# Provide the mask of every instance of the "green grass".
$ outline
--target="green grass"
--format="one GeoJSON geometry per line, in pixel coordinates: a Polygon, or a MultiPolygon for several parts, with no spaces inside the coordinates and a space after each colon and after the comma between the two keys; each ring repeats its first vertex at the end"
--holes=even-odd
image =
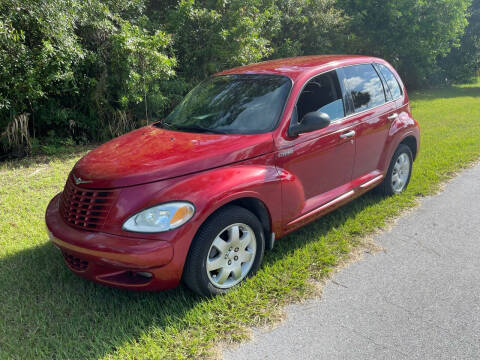
{"type": "Polygon", "coordinates": [[[409,189],[400,196],[385,199],[369,193],[312,224],[277,242],[275,249],[267,254],[262,268],[256,276],[225,296],[203,300],[181,287],[172,291],[153,293],[131,293],[108,288],[83,280],[68,271],[58,251],[47,240],[43,217],[48,200],[62,189],[67,173],[85,150],[69,155],[47,158],[32,158],[0,165],[0,359],[170,359],[199,358],[214,355],[219,342],[238,341],[246,337],[248,327],[262,325],[278,319],[279,310],[285,304],[311,295],[315,287],[313,279],[322,279],[343,259],[362,243],[363,237],[382,227],[403,210],[416,204],[416,198],[434,193],[445,179],[480,157],[480,82],[474,85],[426,91],[412,94],[413,111],[422,128],[422,144],[409,189]]]}

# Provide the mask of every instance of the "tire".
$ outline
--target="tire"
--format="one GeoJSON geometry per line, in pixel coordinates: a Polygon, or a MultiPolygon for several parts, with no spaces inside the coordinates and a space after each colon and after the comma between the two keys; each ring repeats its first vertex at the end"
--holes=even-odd
{"type": "Polygon", "coordinates": [[[264,232],[261,224],[257,217],[247,209],[237,206],[229,205],[211,216],[201,227],[192,242],[185,265],[183,275],[183,281],[191,290],[202,296],[213,296],[226,293],[230,289],[256,273],[263,259],[265,244],[264,232]]]}
{"type": "Polygon", "coordinates": [[[400,144],[396,150],[393,156],[386,175],[383,181],[378,187],[378,191],[385,196],[390,196],[402,193],[408,186],[410,179],[412,170],[413,158],[410,148],[404,144],[400,144]],[[408,160],[408,164],[404,162],[408,160]]]}

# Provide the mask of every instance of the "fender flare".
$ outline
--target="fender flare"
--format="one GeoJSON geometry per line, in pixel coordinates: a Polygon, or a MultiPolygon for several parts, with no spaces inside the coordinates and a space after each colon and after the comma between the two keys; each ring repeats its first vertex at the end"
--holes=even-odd
{"type": "Polygon", "coordinates": [[[280,226],[282,213],[281,183],[282,179],[274,165],[252,165],[248,164],[223,167],[203,172],[189,176],[168,188],[167,193],[161,192],[154,197],[164,199],[170,194],[188,194],[187,200],[193,203],[196,208],[195,220],[199,228],[211,215],[227,204],[246,198],[252,198],[259,201],[265,208],[269,216],[270,227],[273,231],[280,226]],[[189,191],[193,189],[201,188],[201,191],[189,191]]]}

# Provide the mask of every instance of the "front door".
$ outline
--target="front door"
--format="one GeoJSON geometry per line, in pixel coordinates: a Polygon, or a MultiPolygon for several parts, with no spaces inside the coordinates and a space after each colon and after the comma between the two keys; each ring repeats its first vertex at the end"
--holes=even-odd
{"type": "Polygon", "coordinates": [[[355,133],[353,129],[354,125],[350,119],[345,117],[346,112],[341,88],[336,71],[332,71],[327,73],[319,75],[308,82],[299,96],[291,122],[301,120],[305,114],[314,111],[324,112],[330,116],[331,124],[325,128],[313,132],[301,134],[296,138],[291,140],[292,145],[278,153],[277,164],[280,168],[293,175],[301,186],[304,198],[300,209],[284,205],[284,218],[287,222],[309,212],[340,195],[335,190],[351,181],[352,171],[354,165],[355,149],[355,133]]]}

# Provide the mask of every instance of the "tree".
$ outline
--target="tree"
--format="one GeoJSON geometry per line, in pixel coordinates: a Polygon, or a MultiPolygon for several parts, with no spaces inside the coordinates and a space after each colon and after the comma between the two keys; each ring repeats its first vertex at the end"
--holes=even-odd
{"type": "Polygon", "coordinates": [[[268,10],[261,11],[257,0],[232,0],[195,2],[194,0],[181,0],[176,7],[169,11],[166,27],[167,31],[173,35],[174,46],[179,66],[179,74],[189,82],[196,82],[215,72],[231,67],[259,61],[270,54],[272,50],[267,39],[262,36],[262,30],[265,23],[270,17],[268,10]]]}
{"type": "Polygon", "coordinates": [[[344,47],[344,33],[349,19],[345,16],[343,11],[337,7],[337,2],[334,0],[287,0],[275,2],[270,9],[275,16],[276,24],[270,26],[269,33],[266,37],[271,40],[271,45],[273,49],[273,57],[278,58],[305,55],[322,54],[335,52],[340,54],[344,47]]]}
{"type": "Polygon", "coordinates": [[[126,21],[122,21],[119,33],[112,36],[112,52],[113,60],[111,65],[115,72],[112,76],[119,73],[124,75],[117,80],[117,89],[120,93],[119,101],[122,108],[127,109],[133,104],[137,105],[143,102],[147,123],[149,119],[148,100],[149,93],[153,92],[158,94],[159,90],[158,79],[167,79],[175,74],[173,69],[176,64],[175,58],[168,57],[163,51],[167,48],[170,42],[169,36],[163,32],[157,31],[152,35],[139,27],[131,24],[126,21]]]}
{"type": "Polygon", "coordinates": [[[65,137],[75,135],[76,139],[97,140],[104,139],[106,133],[102,130],[118,118],[115,114],[119,110],[129,114],[130,118],[149,117],[148,98],[162,99],[159,84],[174,74],[175,58],[169,55],[170,37],[162,31],[148,31],[143,24],[146,20],[144,13],[146,0],[129,1],[125,0],[2,0],[0,4],[0,143],[9,146],[8,139],[20,137],[6,136],[9,124],[17,124],[20,115],[23,123],[29,118],[22,115],[28,113],[33,121],[27,126],[21,127],[28,133],[52,137],[65,137]]]}
{"type": "Polygon", "coordinates": [[[13,140],[30,145],[29,133],[52,143],[69,137],[74,142],[101,141],[124,132],[149,120],[162,119],[194,85],[219,70],[273,58],[330,53],[355,53],[376,55],[392,62],[409,86],[422,86],[446,77],[458,81],[471,78],[479,67],[480,31],[480,0],[438,0],[124,0],[0,0],[0,144],[5,145],[13,140]],[[468,18],[471,22],[462,37],[468,18]]]}
{"type": "Polygon", "coordinates": [[[448,54],[453,45],[457,45],[467,24],[467,9],[472,0],[340,0],[340,4],[351,18],[350,37],[349,45],[354,52],[382,56],[394,64],[409,85],[416,87],[427,84],[429,78],[438,72],[437,59],[448,54]]]}
{"type": "Polygon", "coordinates": [[[459,48],[454,46],[446,58],[439,60],[440,64],[444,71],[445,77],[450,80],[456,82],[466,82],[474,80],[479,74],[480,68],[480,0],[474,0],[469,10],[470,15],[468,20],[469,24],[465,31],[465,33],[461,40],[459,48]]]}

